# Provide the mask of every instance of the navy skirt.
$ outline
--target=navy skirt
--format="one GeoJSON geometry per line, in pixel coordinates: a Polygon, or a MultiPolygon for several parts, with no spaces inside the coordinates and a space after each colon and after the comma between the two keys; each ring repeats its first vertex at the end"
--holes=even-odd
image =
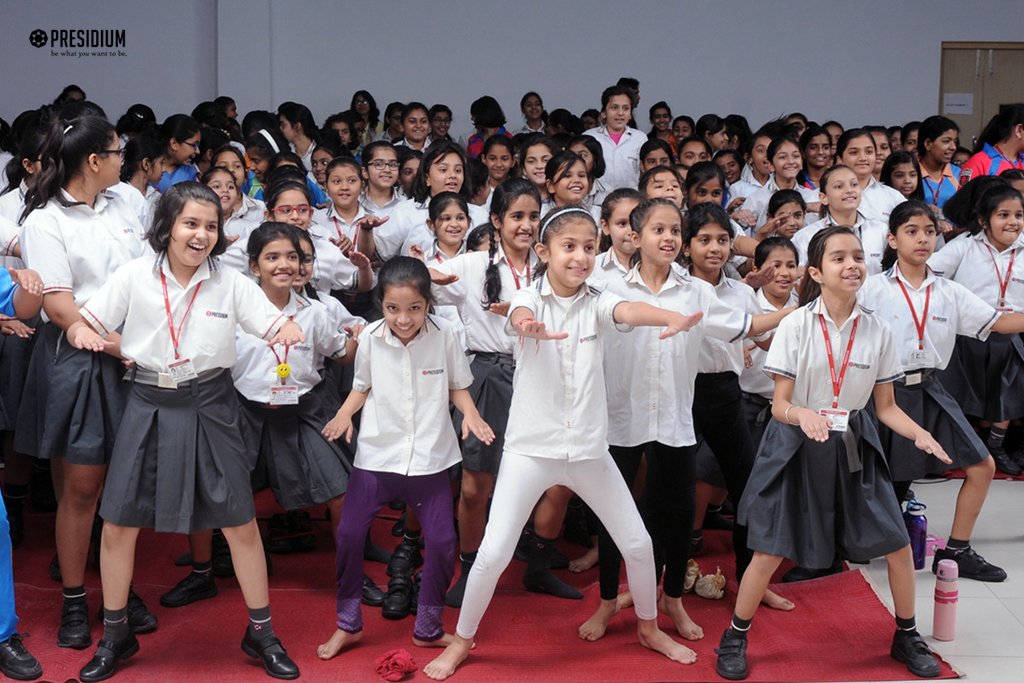
{"type": "Polygon", "coordinates": [[[124,381],[125,369],[119,360],[107,354],[78,350],[68,344],[61,329],[49,322],[38,329],[27,372],[22,400],[18,412],[18,424],[15,437],[15,449],[19,452],[45,459],[64,457],[71,464],[106,465],[110,462],[127,400],[128,386],[124,381]]]}
{"type": "MultiPolygon", "coordinates": [[[[512,384],[515,366],[511,356],[492,353],[477,353],[471,364],[473,382],[469,390],[472,398],[481,416],[494,431],[495,439],[489,446],[470,434],[463,443],[462,464],[464,469],[497,475],[500,464],[512,395],[512,384]]],[[[454,422],[457,433],[461,432],[462,415],[456,411],[454,422]]]]}
{"type": "Polygon", "coordinates": [[[1000,422],[1024,416],[1024,343],[1018,334],[1006,335],[992,332],[986,342],[963,336],[957,336],[955,348],[947,368],[940,373],[940,379],[944,387],[967,415],[994,422],[1000,422]]]}
{"type": "Polygon", "coordinates": [[[133,382],[108,472],[100,512],[105,520],[122,526],[154,529],[161,532],[184,533],[214,528],[241,526],[256,517],[250,478],[256,455],[247,453],[241,434],[242,424],[238,399],[229,373],[226,369],[207,381],[193,381],[170,390],[133,382]]]}
{"type": "Polygon", "coordinates": [[[342,437],[331,443],[321,434],[321,430],[334,415],[336,408],[330,410],[318,394],[312,391],[301,397],[298,405],[274,406],[242,400],[242,417],[247,451],[258,454],[252,476],[253,490],[270,488],[279,504],[287,510],[296,510],[324,503],[345,493],[351,472],[352,453],[342,437]]]}
{"type": "Polygon", "coordinates": [[[748,547],[754,551],[789,558],[802,567],[824,568],[832,565],[836,552],[854,561],[866,561],[900,549],[910,542],[885,461],[873,419],[862,410],[850,418],[849,426],[855,439],[860,470],[850,472],[847,449],[840,433],[832,432],[828,441],[821,443],[809,440],[798,426],[783,424],[773,419],[768,424],[739,508],[738,521],[748,526],[748,547]]]}
{"type": "Polygon", "coordinates": [[[964,412],[936,377],[932,376],[917,385],[907,386],[901,383],[894,383],[895,400],[898,406],[913,420],[928,431],[942,446],[953,462],[948,465],[917,448],[913,442],[893,432],[884,425],[879,424],[880,440],[888,459],[892,479],[900,483],[931,475],[939,474],[949,469],[969,467],[983,461],[989,456],[987,448],[966,419],[964,412]]]}
{"type": "Polygon", "coordinates": [[[0,335],[0,431],[14,431],[18,424],[17,419],[22,400],[31,354],[36,336],[26,339],[16,336],[0,335]]]}

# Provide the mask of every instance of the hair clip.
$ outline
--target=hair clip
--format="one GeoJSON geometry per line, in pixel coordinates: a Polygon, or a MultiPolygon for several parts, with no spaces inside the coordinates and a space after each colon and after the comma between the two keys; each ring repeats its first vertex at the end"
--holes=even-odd
{"type": "Polygon", "coordinates": [[[73,128],[73,124],[69,124],[68,126],[63,129],[63,134],[65,135],[73,128]]]}

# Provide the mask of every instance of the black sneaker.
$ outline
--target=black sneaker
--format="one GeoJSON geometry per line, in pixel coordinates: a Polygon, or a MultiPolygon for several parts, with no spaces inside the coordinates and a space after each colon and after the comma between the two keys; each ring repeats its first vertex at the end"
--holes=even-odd
{"type": "Polygon", "coordinates": [[[932,566],[932,572],[937,573],[939,561],[949,559],[957,562],[959,578],[967,578],[985,582],[1002,582],[1006,580],[1007,574],[1003,569],[988,562],[972,548],[969,546],[963,549],[952,549],[948,548],[936,549],[932,566]]]}
{"type": "Polygon", "coordinates": [[[0,670],[5,676],[17,680],[34,680],[42,675],[42,669],[40,663],[25,647],[19,634],[14,633],[6,641],[0,642],[0,670]]]}
{"type": "Polygon", "coordinates": [[[158,621],[156,616],[148,610],[142,599],[141,599],[132,588],[129,593],[127,605],[127,614],[129,626],[134,634],[144,634],[152,632],[156,630],[158,626],[158,621]]]}
{"type": "Polygon", "coordinates": [[[986,444],[995,462],[998,471],[1011,476],[1020,476],[1024,473],[1024,469],[1013,460],[1009,456],[1001,445],[997,446],[986,444]]]}
{"type": "Polygon", "coordinates": [[[724,632],[720,641],[719,647],[715,649],[715,653],[718,657],[716,664],[716,672],[723,678],[730,680],[741,680],[747,678],[749,671],[746,656],[746,651],[748,642],[746,637],[735,632],[731,628],[727,628],[724,632]]]}
{"type": "Polygon", "coordinates": [[[197,601],[214,597],[219,593],[211,571],[203,574],[191,572],[160,598],[160,604],[165,607],[173,608],[182,607],[197,601]]]}
{"type": "Polygon", "coordinates": [[[84,649],[91,645],[91,638],[87,604],[86,599],[84,597],[69,600],[64,598],[62,607],[61,624],[59,628],[57,644],[61,648],[84,649]]]}
{"type": "Polygon", "coordinates": [[[895,660],[905,664],[910,672],[917,676],[930,678],[939,676],[940,670],[939,663],[926,643],[916,630],[912,631],[905,631],[897,629],[894,635],[891,651],[891,655],[895,660]]]}

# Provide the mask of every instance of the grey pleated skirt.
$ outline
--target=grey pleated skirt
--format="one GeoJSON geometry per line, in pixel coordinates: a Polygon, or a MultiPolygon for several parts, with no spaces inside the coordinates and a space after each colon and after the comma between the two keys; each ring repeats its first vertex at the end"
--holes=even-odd
{"type": "Polygon", "coordinates": [[[837,551],[851,560],[869,560],[907,546],[909,540],[872,418],[862,410],[851,417],[849,427],[855,435],[862,469],[851,473],[842,436],[834,431],[825,443],[810,441],[797,426],[783,424],[773,419],[769,421],[739,508],[738,521],[748,526],[748,545],[751,550],[789,558],[802,567],[821,568],[831,566],[837,551]]]}
{"type": "Polygon", "coordinates": [[[165,389],[133,382],[108,472],[100,513],[105,520],[123,526],[154,529],[161,532],[185,533],[205,529],[240,526],[253,519],[255,512],[250,476],[256,455],[247,453],[241,433],[242,424],[238,399],[229,372],[225,370],[207,381],[193,381],[174,389],[165,389]]]}
{"type": "Polygon", "coordinates": [[[965,468],[983,461],[989,456],[987,448],[966,419],[964,412],[936,377],[933,376],[914,386],[906,386],[900,383],[894,383],[896,403],[911,419],[931,433],[954,462],[948,465],[915,447],[913,442],[893,432],[884,425],[879,424],[879,437],[884,450],[887,454],[892,480],[902,482],[940,473],[953,468],[965,468]]]}
{"type": "Polygon", "coordinates": [[[952,357],[946,369],[941,372],[939,378],[946,390],[961,407],[965,414],[985,420],[1000,422],[1024,416],[1024,343],[1018,334],[1005,335],[992,332],[986,342],[958,335],[952,357]]]}
{"type": "Polygon", "coordinates": [[[318,394],[312,391],[301,397],[298,406],[274,406],[242,400],[242,416],[247,451],[258,454],[252,476],[252,487],[257,491],[270,488],[279,504],[287,510],[296,510],[324,503],[346,492],[352,465],[352,453],[343,437],[334,442],[328,441],[320,432],[337,410],[330,410],[318,394]]]}
{"type": "Polygon", "coordinates": [[[65,457],[70,464],[105,465],[110,462],[128,396],[128,385],[123,380],[125,370],[120,361],[107,354],[79,350],[69,346],[59,326],[48,322],[37,331],[18,412],[15,447],[19,452],[45,459],[65,457]]]}
{"type": "MultiPolygon", "coordinates": [[[[511,356],[493,353],[477,353],[471,364],[473,382],[469,390],[480,415],[494,431],[495,439],[490,445],[484,444],[471,434],[463,443],[462,468],[472,471],[497,474],[500,464],[512,395],[512,384],[515,366],[511,356]]],[[[462,414],[457,412],[454,420],[457,433],[461,432],[462,414]]]]}
{"type": "Polygon", "coordinates": [[[14,335],[8,336],[0,335],[0,431],[14,431],[18,424],[17,419],[24,389],[32,350],[36,336],[25,339],[14,335]]]}

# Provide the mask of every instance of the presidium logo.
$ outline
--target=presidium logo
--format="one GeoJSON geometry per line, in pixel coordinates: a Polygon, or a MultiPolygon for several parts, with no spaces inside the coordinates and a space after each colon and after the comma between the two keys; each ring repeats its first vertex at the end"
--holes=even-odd
{"type": "Polygon", "coordinates": [[[36,48],[44,48],[49,44],[51,57],[122,57],[128,55],[123,49],[126,45],[126,31],[122,29],[46,29],[37,28],[29,33],[29,43],[36,48]]]}

